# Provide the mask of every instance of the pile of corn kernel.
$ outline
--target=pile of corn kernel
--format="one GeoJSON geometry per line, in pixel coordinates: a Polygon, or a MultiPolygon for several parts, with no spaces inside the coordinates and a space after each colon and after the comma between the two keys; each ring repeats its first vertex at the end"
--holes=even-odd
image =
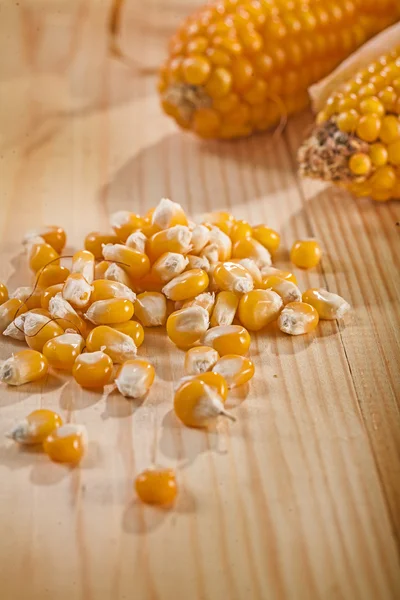
{"type": "MultiPolygon", "coordinates": [[[[73,254],[71,271],[59,263],[67,239],[64,230],[54,225],[25,235],[29,266],[35,275],[33,286],[17,288],[9,297],[6,285],[0,284],[0,333],[26,343],[28,348],[15,353],[0,365],[0,382],[17,386],[45,378],[50,368],[70,373],[79,385],[86,389],[99,388],[112,384],[126,398],[143,399],[149,391],[155,378],[155,369],[148,359],[136,357],[144,338],[144,328],[165,326],[169,340],[185,352],[184,365],[186,376],[177,383],[174,399],[174,411],[182,423],[189,427],[204,428],[220,417],[235,418],[224,409],[228,391],[248,382],[254,376],[254,365],[247,355],[251,343],[250,333],[262,330],[275,321],[283,334],[298,335],[310,333],[316,328],[320,319],[341,319],[351,307],[342,297],[323,289],[310,289],[302,294],[294,274],[272,267],[271,257],[280,245],[280,234],[264,225],[253,226],[225,212],[209,213],[200,224],[189,221],[182,207],[168,199],[163,199],[143,217],[124,210],[111,216],[112,234],[91,233],[85,238],[84,249],[73,254]]],[[[19,444],[42,444],[45,453],[56,462],[77,464],[85,454],[87,434],[83,425],[62,423],[61,417],[51,410],[41,409],[32,412],[8,434],[19,444]]],[[[136,478],[136,490],[142,501],[158,504],[170,504],[178,493],[175,472],[170,469],[147,469],[136,478]]],[[[318,265],[322,254],[319,243],[313,239],[295,241],[290,252],[292,264],[307,270],[318,265]]]]}

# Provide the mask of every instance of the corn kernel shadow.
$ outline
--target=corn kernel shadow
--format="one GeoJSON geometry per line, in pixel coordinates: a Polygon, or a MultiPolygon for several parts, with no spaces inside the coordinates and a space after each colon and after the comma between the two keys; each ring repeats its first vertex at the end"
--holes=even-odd
{"type": "Polygon", "coordinates": [[[169,507],[159,507],[146,505],[136,498],[128,504],[123,513],[122,520],[122,528],[124,532],[128,534],[143,535],[156,530],[161,526],[169,514],[173,513],[174,509],[173,506],[169,507]]]}
{"type": "Polygon", "coordinates": [[[0,464],[12,471],[29,467],[34,466],[44,465],[48,463],[48,459],[42,449],[42,445],[24,446],[11,441],[10,444],[0,446],[0,464]]]}
{"type": "Polygon", "coordinates": [[[98,403],[103,398],[103,389],[95,390],[86,390],[82,388],[72,379],[70,379],[61,392],[59,399],[59,404],[60,408],[66,411],[77,411],[89,408],[98,403]]]}
{"type": "Polygon", "coordinates": [[[141,406],[142,402],[129,399],[121,395],[117,389],[113,389],[105,398],[104,410],[101,414],[101,418],[104,420],[110,418],[122,419],[131,416],[141,406]]]}
{"type": "Polygon", "coordinates": [[[52,373],[49,373],[46,377],[38,381],[24,384],[20,386],[4,386],[4,392],[3,390],[3,386],[1,383],[0,408],[8,406],[25,400],[32,395],[39,395],[44,398],[61,387],[64,382],[63,380],[52,373]]]}

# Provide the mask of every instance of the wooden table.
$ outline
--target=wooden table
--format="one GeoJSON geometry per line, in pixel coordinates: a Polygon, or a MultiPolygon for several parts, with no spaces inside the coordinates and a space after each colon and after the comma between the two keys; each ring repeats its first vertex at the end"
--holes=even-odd
{"type": "MultiPolygon", "coordinates": [[[[162,57],[165,40],[190,6],[184,0],[133,2],[126,9],[122,41],[125,52],[136,60],[117,61],[109,56],[105,32],[108,2],[97,0],[1,0],[0,5],[0,278],[13,288],[30,280],[20,239],[27,230],[44,223],[64,225],[69,235],[67,253],[81,246],[87,231],[108,228],[108,215],[121,208],[144,212],[165,195],[181,203],[191,214],[223,206],[254,223],[265,221],[282,233],[282,248],[276,264],[289,267],[287,249],[298,236],[317,236],[325,250],[321,269],[299,274],[301,287],[323,286],[346,297],[354,308],[344,323],[322,322],[316,334],[295,339],[271,331],[252,337],[256,374],[247,397],[234,397],[235,424],[221,423],[217,432],[206,433],[182,428],[171,412],[174,382],[183,374],[183,357],[161,332],[148,332],[142,353],[154,361],[158,377],[150,395],[142,405],[117,396],[84,392],[67,377],[54,372],[46,384],[0,390],[0,435],[35,407],[51,407],[68,420],[86,425],[91,439],[88,453],[80,468],[72,470],[51,463],[39,452],[26,452],[7,441],[0,444],[0,597],[4,600],[312,600],[316,599],[385,600],[399,597],[400,468],[399,375],[399,205],[356,201],[341,191],[300,180],[296,174],[295,151],[311,122],[310,113],[295,117],[277,142],[265,135],[236,143],[203,143],[177,130],[159,109],[154,70],[162,57]],[[135,474],[153,462],[177,468],[180,485],[179,501],[172,511],[157,510],[138,504],[131,487],[135,474]]],[[[18,344],[0,341],[0,358],[7,358],[18,344]]]]}

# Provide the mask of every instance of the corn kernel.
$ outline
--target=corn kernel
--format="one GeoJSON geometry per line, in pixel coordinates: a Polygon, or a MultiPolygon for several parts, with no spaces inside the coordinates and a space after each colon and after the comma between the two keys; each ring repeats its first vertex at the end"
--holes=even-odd
{"type": "Polygon", "coordinates": [[[188,258],[179,253],[167,252],[159,257],[154,263],[152,267],[152,273],[164,283],[171,281],[175,277],[183,272],[188,264],[188,258]]]}
{"type": "Polygon", "coordinates": [[[262,276],[261,271],[253,259],[249,258],[242,258],[238,259],[233,257],[230,262],[241,265],[243,267],[251,274],[254,283],[254,287],[258,288],[261,284],[262,276]]]}
{"type": "Polygon", "coordinates": [[[254,285],[253,279],[250,273],[241,265],[230,262],[223,262],[216,266],[213,272],[213,280],[218,289],[225,291],[230,291],[240,293],[245,293],[253,289],[254,285]]]}
{"type": "Polygon", "coordinates": [[[37,243],[32,243],[29,249],[28,257],[29,263],[30,268],[36,273],[51,263],[54,264],[59,264],[56,259],[59,259],[59,255],[49,244],[45,243],[42,238],[37,238],[37,243]],[[38,240],[42,239],[42,241],[38,240]]]}
{"type": "Polygon", "coordinates": [[[177,390],[174,397],[174,409],[175,413],[182,423],[189,427],[200,428],[206,427],[215,421],[220,415],[235,420],[224,408],[224,400],[215,389],[196,377],[183,383],[177,390]]]}
{"type": "Polygon", "coordinates": [[[165,296],[159,292],[144,292],[137,295],[135,303],[135,315],[144,327],[152,327],[161,326],[165,324],[167,317],[167,302],[165,296]]]}
{"type": "Polygon", "coordinates": [[[233,244],[238,241],[244,238],[252,237],[253,231],[252,227],[247,221],[243,220],[235,220],[230,232],[230,237],[233,244]]]}
{"type": "Polygon", "coordinates": [[[43,315],[30,312],[25,315],[24,324],[25,341],[30,348],[41,353],[46,342],[58,336],[62,335],[64,331],[60,325],[56,322],[43,315]]]}
{"type": "Polygon", "coordinates": [[[217,294],[216,301],[211,316],[210,323],[211,327],[226,325],[231,325],[235,317],[235,316],[239,302],[239,297],[234,292],[228,291],[223,291],[217,294]]]}
{"type": "Polygon", "coordinates": [[[209,315],[207,310],[199,306],[193,306],[173,312],[167,319],[167,333],[169,338],[179,347],[184,348],[188,348],[197,342],[206,331],[209,325],[209,315]]]}
{"type": "Polygon", "coordinates": [[[114,298],[120,298],[129,300],[134,303],[137,295],[127,286],[122,283],[105,279],[98,279],[93,282],[93,288],[90,300],[91,303],[101,300],[106,300],[114,298]]]}
{"type": "Polygon", "coordinates": [[[233,216],[229,213],[225,211],[216,211],[214,212],[208,213],[203,217],[205,222],[216,226],[227,235],[229,236],[235,220],[233,216]]]}
{"type": "Polygon", "coordinates": [[[9,385],[18,386],[36,381],[46,376],[48,371],[48,363],[46,358],[39,352],[30,349],[26,349],[18,352],[2,363],[0,367],[0,381],[9,385]]]}
{"type": "Polygon", "coordinates": [[[197,224],[199,225],[194,226],[190,233],[192,234],[191,241],[192,247],[191,251],[193,254],[197,254],[209,243],[210,239],[210,230],[206,226],[202,224],[197,224]]]}
{"type": "Polygon", "coordinates": [[[213,368],[213,372],[222,375],[227,383],[229,389],[235,388],[246,383],[254,376],[255,370],[253,362],[246,357],[239,355],[229,354],[220,358],[214,366],[213,368]]]}
{"type": "Polygon", "coordinates": [[[126,243],[127,246],[141,253],[146,254],[147,236],[143,232],[139,231],[135,231],[127,238],[126,243]]]}
{"type": "Polygon", "coordinates": [[[83,275],[79,273],[71,273],[66,280],[63,287],[62,294],[63,298],[71,304],[75,308],[81,309],[87,306],[89,302],[93,288],[91,284],[87,281],[83,275]]]}
{"type": "Polygon", "coordinates": [[[119,242],[118,235],[106,234],[95,231],[88,234],[85,239],[84,244],[85,250],[91,252],[97,260],[101,259],[103,257],[102,250],[103,245],[110,244],[115,244],[119,242]]]}
{"type": "Polygon", "coordinates": [[[144,330],[142,325],[136,321],[130,320],[123,323],[117,324],[113,324],[112,328],[129,336],[134,342],[137,348],[143,344],[144,338],[144,330]]]}
{"type": "Polygon", "coordinates": [[[304,239],[302,240],[297,240],[293,245],[290,252],[290,259],[294,265],[300,268],[307,269],[312,268],[318,265],[322,256],[322,251],[320,245],[317,240],[311,239],[304,239]]]}
{"type": "Polygon", "coordinates": [[[143,398],[149,391],[154,381],[155,375],[155,370],[153,365],[145,359],[141,358],[138,358],[126,361],[120,368],[115,379],[115,382],[120,393],[126,397],[137,399],[143,398]]]}
{"type": "Polygon", "coordinates": [[[171,201],[166,198],[162,198],[152,214],[152,225],[155,226],[161,230],[167,229],[177,225],[187,226],[188,224],[187,218],[180,204],[171,201]]]}
{"type": "Polygon", "coordinates": [[[102,351],[96,351],[78,355],[73,366],[72,374],[77,383],[82,387],[87,388],[102,388],[110,382],[113,371],[113,362],[110,357],[102,351]]]}
{"type": "Polygon", "coordinates": [[[350,158],[349,163],[349,167],[352,173],[356,175],[368,175],[371,169],[371,161],[370,157],[366,154],[362,153],[354,153],[350,158]]]}
{"type": "Polygon", "coordinates": [[[273,254],[278,248],[280,244],[280,235],[273,229],[269,228],[265,225],[259,225],[252,228],[252,236],[267,249],[270,254],[273,254]]]}
{"type": "Polygon", "coordinates": [[[210,270],[210,264],[209,260],[205,257],[197,256],[191,254],[187,254],[186,257],[188,261],[188,266],[187,264],[186,270],[197,269],[201,269],[206,272],[208,273],[210,270]]]}
{"type": "Polygon", "coordinates": [[[185,300],[201,294],[208,286],[209,282],[208,274],[200,269],[192,269],[194,270],[187,271],[175,277],[163,287],[162,291],[168,299],[175,301],[185,300]]]}
{"type": "Polygon", "coordinates": [[[244,327],[237,325],[229,325],[227,326],[221,326],[213,327],[209,330],[205,332],[201,339],[201,344],[213,347],[222,356],[232,353],[242,355],[246,354],[249,348],[251,339],[249,333],[244,327]]]}
{"type": "Polygon", "coordinates": [[[293,282],[289,280],[283,279],[275,275],[270,275],[263,279],[263,286],[267,290],[271,290],[277,293],[282,299],[284,305],[294,301],[301,301],[302,295],[300,289],[293,282]]]}
{"type": "Polygon", "coordinates": [[[90,305],[84,317],[96,325],[107,325],[117,323],[122,323],[130,320],[134,313],[134,306],[131,301],[123,298],[113,298],[105,300],[99,300],[90,305]]]}
{"type": "Polygon", "coordinates": [[[283,332],[292,335],[300,335],[308,333],[312,331],[317,327],[319,320],[318,311],[312,306],[303,302],[291,302],[284,307],[278,319],[278,327],[283,332]]]}
{"type": "Polygon", "coordinates": [[[383,144],[379,143],[375,143],[370,146],[369,151],[369,156],[372,163],[375,167],[383,166],[387,163],[388,157],[388,153],[387,149],[383,144]]]}
{"type": "Polygon", "coordinates": [[[298,283],[297,278],[292,272],[288,271],[284,271],[280,269],[272,267],[265,267],[261,270],[262,280],[260,287],[262,289],[266,289],[264,285],[265,280],[271,275],[275,275],[281,278],[292,282],[297,285],[298,283]]]}
{"type": "Polygon", "coordinates": [[[226,261],[230,259],[232,252],[232,243],[229,236],[222,231],[218,226],[211,226],[210,231],[210,237],[209,241],[200,252],[200,256],[207,258],[211,264],[220,261],[226,261]]]}
{"type": "Polygon", "coordinates": [[[50,245],[56,252],[60,254],[65,246],[66,242],[66,234],[64,229],[60,227],[56,226],[44,226],[40,228],[29,232],[24,236],[23,243],[29,244],[32,239],[39,237],[43,239],[45,243],[50,245]]]}
{"type": "Polygon", "coordinates": [[[320,319],[332,320],[337,319],[342,319],[346,313],[351,309],[350,304],[344,300],[341,296],[323,289],[321,288],[317,289],[310,289],[303,293],[302,301],[314,307],[317,311],[320,319]]]}
{"type": "Polygon", "coordinates": [[[81,318],[70,304],[63,297],[61,293],[57,293],[51,298],[50,298],[48,307],[52,318],[54,318],[59,326],[66,330],[71,329],[85,338],[87,336],[89,328],[86,322],[81,318]]]}
{"type": "Polygon", "coordinates": [[[190,349],[186,352],[184,366],[186,375],[195,375],[203,373],[212,369],[215,364],[219,359],[219,355],[217,351],[210,347],[204,346],[199,346],[190,349]]]}
{"type": "Polygon", "coordinates": [[[137,354],[137,348],[136,339],[141,337],[139,331],[135,333],[131,329],[128,333],[119,330],[114,327],[104,326],[98,326],[91,331],[87,337],[86,342],[88,352],[95,354],[100,350],[109,356],[114,363],[121,363],[135,358],[137,354]]]}
{"type": "Polygon", "coordinates": [[[385,144],[390,144],[394,142],[400,138],[400,123],[399,118],[394,115],[388,115],[383,118],[379,136],[381,141],[385,144]]]}
{"type": "Polygon", "coordinates": [[[170,505],[175,501],[178,491],[175,473],[172,469],[147,469],[138,475],[135,481],[135,489],[140,500],[146,504],[157,505],[170,505]]]}
{"type": "Polygon", "coordinates": [[[232,252],[232,256],[235,258],[251,258],[256,264],[260,268],[271,265],[271,257],[269,251],[259,242],[255,239],[251,238],[246,238],[241,240],[240,240],[234,244],[232,252]]]}
{"type": "Polygon", "coordinates": [[[85,343],[84,339],[81,335],[74,333],[65,333],[47,341],[43,347],[43,355],[47,358],[49,365],[53,368],[71,372],[76,358],[83,350],[85,343]]]}
{"type": "Polygon", "coordinates": [[[215,294],[211,292],[205,292],[196,296],[192,299],[184,301],[180,308],[184,308],[192,306],[198,306],[202,307],[207,310],[210,316],[213,309],[214,304],[215,300],[215,294]]]}
{"type": "Polygon", "coordinates": [[[9,298],[8,294],[8,290],[5,284],[4,284],[0,282],[0,305],[4,304],[9,298]]]}
{"type": "Polygon", "coordinates": [[[59,284],[65,282],[70,273],[69,269],[60,265],[50,264],[38,271],[35,282],[35,286],[39,287],[42,289],[46,289],[51,286],[59,284]]]}
{"type": "Polygon", "coordinates": [[[102,261],[109,265],[105,271],[103,277],[108,280],[116,282],[121,283],[127,287],[132,287],[132,281],[128,274],[122,269],[122,267],[114,263],[110,263],[106,261],[102,261]]]}
{"type": "Polygon", "coordinates": [[[94,273],[95,259],[94,255],[90,252],[86,250],[82,250],[74,254],[72,261],[72,268],[71,272],[81,274],[90,285],[94,281],[94,273]]]}
{"type": "Polygon", "coordinates": [[[135,214],[128,211],[119,211],[110,216],[110,223],[116,235],[121,242],[125,242],[131,233],[142,228],[144,221],[140,216],[135,214]]]}
{"type": "Polygon", "coordinates": [[[24,324],[26,312],[20,315],[13,319],[3,332],[3,335],[21,341],[25,341],[24,324]]]}
{"type": "Polygon", "coordinates": [[[283,304],[281,296],[277,293],[269,289],[263,290],[259,289],[248,292],[242,296],[239,303],[238,316],[241,323],[247,330],[254,331],[259,331],[278,318],[283,304]]]}
{"type": "Polygon", "coordinates": [[[20,287],[15,290],[10,296],[10,298],[16,298],[23,302],[28,309],[29,310],[36,308],[40,308],[41,304],[42,290],[39,288],[33,288],[28,286],[26,287],[20,287]]]}
{"type": "Polygon", "coordinates": [[[187,254],[191,248],[191,242],[192,234],[187,226],[177,225],[154,234],[148,241],[148,255],[151,261],[153,262],[162,255],[168,252],[183,254],[187,254]]]}
{"type": "Polygon", "coordinates": [[[43,441],[43,449],[52,461],[61,463],[76,464],[83,458],[87,447],[87,435],[86,428],[82,425],[77,425],[68,423],[57,428],[43,441]]]}
{"type": "Polygon", "coordinates": [[[33,445],[40,444],[57,428],[63,424],[61,417],[53,411],[46,409],[39,409],[31,412],[25,418],[15,425],[11,431],[5,434],[16,442],[23,445],[33,445]]]}
{"type": "Polygon", "coordinates": [[[132,278],[140,278],[145,276],[150,270],[150,264],[149,259],[146,254],[141,253],[127,246],[120,244],[108,244],[103,247],[103,256],[105,260],[119,263],[123,270],[132,278]]]}
{"type": "Polygon", "coordinates": [[[3,333],[15,318],[27,312],[27,308],[25,304],[20,300],[16,298],[11,298],[0,305],[0,333],[3,333]]]}
{"type": "Polygon", "coordinates": [[[367,142],[372,142],[376,141],[380,134],[381,126],[381,119],[376,115],[372,114],[368,114],[363,116],[360,118],[356,129],[356,133],[359,138],[367,142]]]}

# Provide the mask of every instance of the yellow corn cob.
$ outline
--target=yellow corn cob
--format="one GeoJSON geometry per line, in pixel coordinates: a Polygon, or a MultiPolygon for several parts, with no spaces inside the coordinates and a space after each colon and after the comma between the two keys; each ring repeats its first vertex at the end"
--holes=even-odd
{"type": "Polygon", "coordinates": [[[317,118],[317,126],[300,149],[299,154],[300,171],[302,175],[332,182],[345,187],[358,196],[369,196],[378,201],[385,201],[391,198],[400,198],[400,45],[391,52],[377,60],[364,69],[357,72],[352,79],[339,86],[329,99],[317,118]]]}

